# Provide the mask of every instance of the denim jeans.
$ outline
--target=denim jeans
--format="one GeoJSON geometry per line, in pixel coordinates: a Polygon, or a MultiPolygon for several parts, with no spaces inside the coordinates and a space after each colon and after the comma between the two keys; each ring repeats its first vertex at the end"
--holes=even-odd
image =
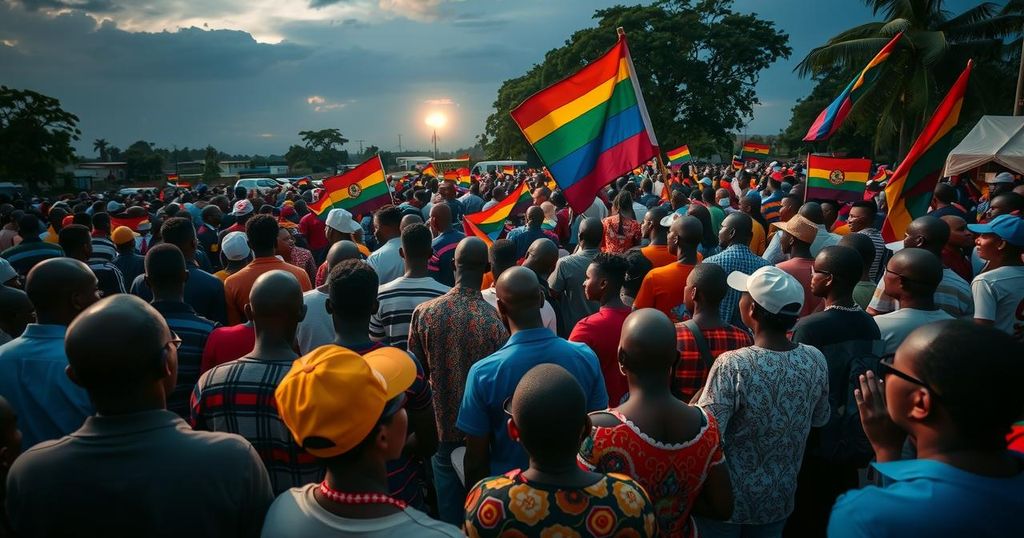
{"type": "Polygon", "coordinates": [[[696,525],[702,538],[780,538],[786,523],[786,519],[772,523],[760,524],[737,524],[703,518],[695,517],[696,525]]]}
{"type": "Polygon", "coordinates": [[[436,452],[431,460],[434,477],[434,484],[437,496],[438,514],[441,521],[461,527],[464,522],[464,510],[467,488],[460,481],[451,462],[451,452],[463,443],[440,442],[436,452]]]}

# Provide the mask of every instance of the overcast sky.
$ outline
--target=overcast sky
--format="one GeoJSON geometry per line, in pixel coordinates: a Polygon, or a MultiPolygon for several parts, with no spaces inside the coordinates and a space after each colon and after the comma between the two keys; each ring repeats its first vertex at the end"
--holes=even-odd
{"type": "MultiPolygon", "coordinates": [[[[298,130],[339,128],[358,150],[358,140],[388,149],[409,148],[428,148],[431,134],[422,119],[432,110],[445,111],[451,121],[439,134],[441,149],[469,146],[482,129],[501,81],[522,74],[549,50],[562,45],[573,31],[593,25],[593,10],[626,2],[591,0],[0,0],[0,84],[37,91],[59,98],[67,110],[79,115],[82,138],[77,147],[83,156],[94,156],[92,141],[101,137],[122,148],[141,138],[166,147],[212,145],[229,153],[281,153],[298,140],[298,130]]],[[[794,101],[809,91],[811,83],[791,70],[808,51],[842,29],[874,19],[859,0],[736,0],[735,10],[759,13],[789,34],[793,55],[763,72],[757,90],[760,101],[747,132],[773,134],[787,125],[794,101]]],[[[956,12],[972,2],[957,0],[945,3],[956,12]]]]}

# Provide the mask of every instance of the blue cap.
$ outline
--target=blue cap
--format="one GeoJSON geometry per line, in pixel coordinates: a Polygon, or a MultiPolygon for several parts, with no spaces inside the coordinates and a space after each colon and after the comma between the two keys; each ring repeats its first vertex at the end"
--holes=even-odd
{"type": "Polygon", "coordinates": [[[710,186],[713,184],[712,180],[708,177],[704,177],[700,179],[700,183],[706,186],[710,186]]]}
{"type": "Polygon", "coordinates": [[[1024,220],[1016,216],[1003,214],[996,217],[985,224],[971,224],[967,226],[970,231],[981,234],[991,233],[996,235],[1011,244],[1020,247],[1024,247],[1024,220]]]}

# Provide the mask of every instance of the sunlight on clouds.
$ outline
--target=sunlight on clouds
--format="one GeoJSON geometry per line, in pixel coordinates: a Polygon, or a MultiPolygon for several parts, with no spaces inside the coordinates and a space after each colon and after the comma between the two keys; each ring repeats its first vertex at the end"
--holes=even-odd
{"type": "Polygon", "coordinates": [[[433,106],[455,106],[458,104],[450,98],[438,98],[436,99],[428,99],[424,101],[425,104],[433,106]]]}

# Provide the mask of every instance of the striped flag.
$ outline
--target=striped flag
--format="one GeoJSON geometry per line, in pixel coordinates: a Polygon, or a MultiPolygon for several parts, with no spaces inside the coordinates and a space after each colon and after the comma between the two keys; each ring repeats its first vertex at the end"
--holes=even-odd
{"type": "Polygon", "coordinates": [[[571,207],[580,213],[590,206],[601,188],[657,155],[659,151],[624,34],[620,31],[618,41],[609,51],[571,76],[536,93],[513,110],[511,115],[564,193],[571,207]]]}
{"type": "Polygon", "coordinates": [[[316,204],[320,211],[315,211],[318,216],[325,219],[330,209],[339,208],[345,209],[354,215],[364,214],[375,210],[392,202],[391,190],[386,180],[383,167],[379,156],[375,155],[355,168],[343,174],[328,178],[323,181],[325,191],[316,204]]]}
{"type": "Polygon", "coordinates": [[[732,166],[734,170],[739,170],[743,168],[743,160],[739,158],[740,157],[734,155],[732,158],[732,166]]]}
{"type": "Polygon", "coordinates": [[[524,181],[517,189],[496,205],[486,210],[466,215],[463,220],[463,226],[467,236],[476,236],[484,240],[489,246],[499,238],[505,226],[505,222],[517,207],[525,207],[532,203],[532,199],[527,182],[524,181]]]}
{"type": "Polygon", "coordinates": [[[685,164],[691,161],[691,155],[687,145],[684,145],[668,152],[667,154],[670,164],[674,166],[685,164]]]}
{"type": "Polygon", "coordinates": [[[429,175],[435,177],[437,177],[437,173],[434,168],[432,162],[422,169],[421,174],[424,175],[429,175]]]}
{"type": "Polygon", "coordinates": [[[852,158],[837,158],[814,155],[809,155],[807,163],[807,181],[805,193],[805,200],[833,200],[841,202],[853,202],[862,200],[872,163],[870,159],[852,158]]]}
{"type": "Polygon", "coordinates": [[[950,133],[957,124],[973,63],[969,60],[967,66],[938,107],[907,155],[894,172],[885,189],[886,199],[889,207],[887,217],[883,225],[882,233],[887,243],[903,239],[906,229],[912,220],[927,213],[934,188],[941,176],[944,164],[952,144],[950,133]]]}
{"type": "Polygon", "coordinates": [[[762,144],[753,142],[745,142],[742,147],[741,152],[741,156],[744,161],[758,159],[756,160],[767,159],[770,151],[770,146],[766,144],[762,144]]]}
{"type": "Polygon", "coordinates": [[[901,32],[892,38],[847,86],[834,101],[819,114],[803,139],[810,142],[826,140],[836,132],[849,113],[856,101],[870,89],[879,76],[881,64],[889,57],[903,33],[901,32]]]}
{"type": "Polygon", "coordinates": [[[516,171],[514,166],[503,166],[502,171],[503,174],[508,175],[515,175],[516,171]]]}

